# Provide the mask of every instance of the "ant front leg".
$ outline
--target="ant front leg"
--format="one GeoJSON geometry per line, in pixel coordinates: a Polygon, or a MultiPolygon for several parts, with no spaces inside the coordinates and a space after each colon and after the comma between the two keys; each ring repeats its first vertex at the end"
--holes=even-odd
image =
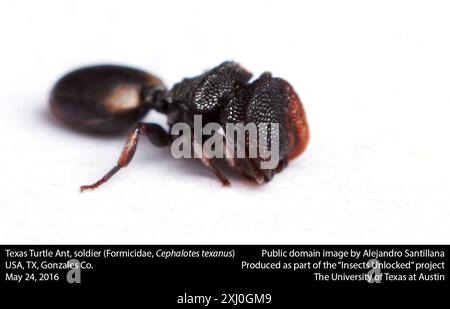
{"type": "Polygon", "coordinates": [[[138,123],[129,134],[125,145],[123,149],[119,159],[116,165],[106,174],[102,178],[96,182],[90,185],[85,185],[80,187],[81,192],[88,190],[92,190],[97,188],[101,185],[106,182],[115,174],[122,168],[127,166],[132,159],[136,151],[139,138],[140,135],[144,134],[149,140],[153,145],[160,147],[162,147],[170,145],[171,139],[169,133],[164,130],[160,125],[151,123],[138,123]]]}
{"type": "Polygon", "coordinates": [[[214,160],[212,159],[207,158],[204,153],[202,144],[199,143],[195,137],[192,140],[192,144],[194,151],[201,160],[204,166],[208,168],[222,184],[222,186],[226,187],[230,186],[230,182],[221,172],[218,168],[214,166],[214,160]]]}

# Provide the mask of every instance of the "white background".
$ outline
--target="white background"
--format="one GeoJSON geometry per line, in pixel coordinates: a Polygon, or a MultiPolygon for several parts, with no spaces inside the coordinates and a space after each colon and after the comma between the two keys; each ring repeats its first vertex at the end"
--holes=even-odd
{"type": "MultiPolygon", "coordinates": [[[[449,149],[450,115],[450,9],[448,1],[92,1],[3,1],[0,11],[0,242],[7,243],[448,243],[450,239],[449,149]],[[143,139],[132,164],[99,190],[80,194],[79,186],[94,181],[115,164],[124,142],[124,136],[102,139],[73,132],[54,123],[48,114],[47,100],[50,87],[60,75],[81,65],[110,62],[142,67],[158,75],[170,86],[184,77],[196,75],[228,59],[237,61],[256,74],[267,71],[291,81],[305,105],[311,129],[311,140],[307,151],[269,184],[255,187],[233,176],[231,188],[222,188],[216,179],[197,162],[174,160],[167,149],[154,148],[143,139]]],[[[165,120],[152,112],[147,119],[165,120]]]]}

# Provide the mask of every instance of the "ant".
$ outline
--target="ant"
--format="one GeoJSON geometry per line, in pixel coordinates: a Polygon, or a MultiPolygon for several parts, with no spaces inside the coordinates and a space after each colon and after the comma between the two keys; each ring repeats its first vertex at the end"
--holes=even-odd
{"type": "MultiPolygon", "coordinates": [[[[130,67],[114,65],[98,65],[81,68],[64,75],[53,87],[50,97],[50,107],[54,116],[66,125],[76,129],[91,132],[109,134],[130,130],[126,143],[116,165],[98,181],[90,185],[81,186],[80,191],[95,189],[107,181],[122,168],[127,166],[135,155],[140,135],[146,136],[151,143],[159,147],[170,146],[174,141],[175,137],[158,124],[139,122],[150,110],[155,110],[166,115],[170,130],[178,123],[184,123],[193,129],[195,117],[200,115],[206,123],[233,124],[254,124],[258,126],[268,123],[278,125],[276,135],[279,155],[275,167],[266,169],[261,168],[261,163],[266,160],[260,155],[253,157],[249,156],[253,139],[247,134],[244,141],[245,157],[224,156],[229,168],[236,170],[245,178],[255,183],[260,184],[270,181],[275,174],[283,170],[291,160],[299,156],[306,148],[309,138],[309,129],[304,109],[300,100],[292,86],[284,79],[272,77],[271,73],[264,73],[251,83],[252,74],[235,62],[228,61],[196,77],[184,79],[168,90],[160,79],[145,71],[130,67]]],[[[205,166],[226,186],[230,184],[228,179],[222,174],[217,165],[219,159],[203,156],[202,142],[194,137],[189,142],[205,166]]],[[[238,146],[225,142],[218,151],[225,153],[236,153],[238,146]]],[[[269,150],[273,144],[274,134],[265,135],[269,150]]],[[[265,131],[274,131],[272,126],[265,131]]]]}

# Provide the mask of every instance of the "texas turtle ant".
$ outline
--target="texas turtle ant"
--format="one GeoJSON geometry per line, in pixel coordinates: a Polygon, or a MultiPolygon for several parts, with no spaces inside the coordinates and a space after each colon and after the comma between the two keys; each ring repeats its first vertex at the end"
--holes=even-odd
{"type": "MultiPolygon", "coordinates": [[[[95,183],[80,187],[81,191],[97,188],[122,168],[129,164],[135,153],[140,135],[145,135],[153,145],[160,147],[170,146],[175,137],[158,124],[139,122],[150,110],[155,110],[166,115],[170,130],[178,122],[184,122],[193,128],[195,115],[200,115],[206,123],[216,122],[222,125],[229,123],[253,124],[275,123],[279,125],[278,139],[279,155],[276,167],[269,169],[262,169],[258,164],[265,159],[259,157],[234,158],[226,155],[226,161],[229,167],[237,171],[245,178],[258,184],[270,181],[274,175],[286,167],[289,161],[299,156],[306,148],[309,138],[309,131],[305,113],[301,101],[292,86],[284,79],[272,77],[271,73],[264,73],[251,83],[252,74],[236,63],[228,61],[196,77],[184,79],[168,90],[160,79],[149,73],[135,68],[113,65],[88,66],[71,72],[61,78],[54,87],[50,96],[50,105],[52,113],[64,123],[74,128],[92,132],[111,134],[131,129],[124,148],[116,165],[108,173],[95,183]]],[[[217,166],[216,159],[202,157],[202,163],[226,186],[230,183],[217,166]]],[[[235,145],[231,147],[224,143],[223,152],[236,152],[235,145]]],[[[194,149],[202,149],[194,137],[191,141],[194,149]]],[[[267,135],[269,148],[271,135],[267,135]]],[[[245,145],[248,149],[249,142],[248,136],[245,145]]]]}

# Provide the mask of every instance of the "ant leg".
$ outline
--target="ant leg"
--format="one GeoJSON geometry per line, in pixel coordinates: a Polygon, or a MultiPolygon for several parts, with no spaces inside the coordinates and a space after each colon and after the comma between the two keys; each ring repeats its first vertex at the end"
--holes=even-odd
{"type": "Polygon", "coordinates": [[[255,180],[253,176],[249,175],[244,169],[242,165],[243,165],[242,159],[237,158],[237,155],[236,150],[234,145],[229,145],[231,144],[227,143],[227,140],[224,136],[223,151],[223,156],[228,165],[231,169],[233,169],[237,170],[242,177],[249,181],[253,181],[255,180]]]}
{"type": "Polygon", "coordinates": [[[201,159],[201,161],[216,177],[216,178],[220,180],[223,186],[230,186],[230,183],[228,179],[221,173],[219,169],[216,168],[213,164],[213,160],[206,157],[205,156],[202,145],[194,138],[193,137],[192,143],[194,151],[201,159]]]}
{"type": "MultiPolygon", "coordinates": [[[[264,177],[263,173],[250,158],[237,158],[237,152],[236,147],[232,142],[231,146],[227,141],[226,137],[224,135],[223,152],[223,156],[229,167],[238,171],[241,176],[248,181],[260,184],[264,182],[264,177]]],[[[246,148],[246,154],[248,151],[246,148]]]]}
{"type": "Polygon", "coordinates": [[[149,140],[153,144],[158,147],[162,147],[170,145],[171,138],[168,132],[165,131],[162,127],[157,124],[149,123],[138,123],[129,134],[127,138],[127,141],[123,149],[119,159],[116,165],[106,174],[102,178],[96,182],[90,185],[85,185],[80,187],[81,192],[87,190],[91,190],[95,189],[107,181],[122,168],[127,166],[132,159],[136,151],[139,138],[139,134],[140,135],[144,134],[149,140]]]}
{"type": "Polygon", "coordinates": [[[230,182],[220,171],[220,170],[213,166],[210,159],[206,159],[208,162],[208,166],[202,159],[203,165],[204,163],[206,167],[211,170],[216,177],[216,178],[220,180],[222,184],[222,186],[226,187],[230,186],[230,182]]]}

